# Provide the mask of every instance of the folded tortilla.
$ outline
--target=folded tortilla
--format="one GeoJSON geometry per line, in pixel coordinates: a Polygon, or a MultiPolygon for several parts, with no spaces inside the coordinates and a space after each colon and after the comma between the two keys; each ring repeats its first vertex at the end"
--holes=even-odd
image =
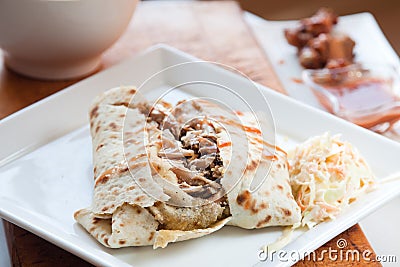
{"type": "Polygon", "coordinates": [[[93,201],[90,207],[75,212],[74,217],[84,228],[104,246],[115,248],[130,246],[142,246],[165,247],[168,243],[197,238],[215,232],[227,224],[249,229],[277,225],[291,225],[300,221],[300,210],[293,198],[289,182],[286,153],[265,141],[256,118],[252,114],[233,113],[216,104],[203,100],[183,101],[174,106],[162,101],[151,105],[132,88],[121,87],[110,90],[96,98],[90,110],[90,123],[93,147],[94,185],[93,201]]]}

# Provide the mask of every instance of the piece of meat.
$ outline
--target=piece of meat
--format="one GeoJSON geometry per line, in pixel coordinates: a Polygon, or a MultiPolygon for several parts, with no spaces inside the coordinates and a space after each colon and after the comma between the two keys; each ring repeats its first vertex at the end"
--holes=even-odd
{"type": "Polygon", "coordinates": [[[354,40],[351,39],[348,35],[344,34],[339,34],[338,33],[331,35],[329,42],[329,57],[328,55],[329,60],[339,60],[339,59],[343,60],[343,61],[351,64],[353,61],[354,56],[353,51],[355,44],[354,40]]]}
{"type": "Polygon", "coordinates": [[[179,143],[172,134],[170,130],[168,129],[167,129],[162,132],[162,147],[165,149],[175,149],[179,148],[179,143]]]}
{"type": "Polygon", "coordinates": [[[200,158],[192,160],[188,165],[189,169],[200,170],[205,170],[208,166],[209,168],[210,164],[214,161],[216,155],[205,155],[200,158]]]}
{"type": "Polygon", "coordinates": [[[200,175],[199,174],[196,170],[190,170],[182,165],[174,165],[170,170],[175,173],[178,179],[178,183],[186,183],[189,185],[195,185],[193,186],[202,185],[206,185],[209,181],[205,178],[200,175]]]}
{"type": "Polygon", "coordinates": [[[293,28],[285,29],[284,33],[288,43],[300,49],[307,45],[309,41],[323,33],[330,33],[332,29],[333,25],[337,23],[338,19],[337,15],[330,9],[326,8],[320,8],[313,16],[308,18],[302,19],[297,27],[293,28]]]}
{"type": "Polygon", "coordinates": [[[330,53],[330,46],[331,36],[328,34],[323,33],[316,37],[312,39],[308,42],[307,46],[315,50],[316,50],[319,55],[320,60],[323,61],[323,65],[325,65],[329,57],[330,53]]]}
{"type": "Polygon", "coordinates": [[[194,155],[194,151],[189,149],[184,149],[179,141],[175,139],[175,138],[172,134],[169,129],[167,129],[163,131],[162,136],[162,147],[158,153],[158,156],[172,160],[184,159],[187,157],[193,157],[194,155]]]}
{"type": "Polygon", "coordinates": [[[215,155],[218,151],[218,149],[215,141],[208,138],[200,137],[199,140],[199,152],[201,156],[212,155],[216,156],[215,155]]]}
{"type": "Polygon", "coordinates": [[[302,66],[307,69],[316,69],[323,68],[326,62],[323,60],[317,50],[314,49],[306,46],[299,51],[299,61],[302,66]]]}
{"type": "Polygon", "coordinates": [[[220,199],[225,193],[225,191],[220,184],[216,183],[212,183],[212,184],[201,186],[193,186],[186,188],[182,188],[182,190],[188,194],[193,197],[205,199],[210,200],[215,200],[213,201],[220,199]]]}
{"type": "MultiPolygon", "coordinates": [[[[328,69],[332,69],[341,68],[345,67],[353,63],[346,60],[343,58],[339,58],[337,59],[329,59],[325,67],[328,69]]],[[[336,77],[337,79],[339,78],[337,77],[336,77]]]]}
{"type": "Polygon", "coordinates": [[[289,44],[294,46],[300,49],[301,48],[305,46],[314,36],[310,33],[305,31],[305,28],[302,26],[301,26],[291,29],[285,29],[284,31],[285,37],[289,44]]]}
{"type": "Polygon", "coordinates": [[[350,37],[344,34],[320,34],[318,37],[311,39],[305,47],[300,50],[299,55],[299,59],[302,66],[309,69],[316,69],[325,67],[330,68],[334,68],[343,67],[353,63],[354,56],[353,51],[355,43],[350,37]]]}
{"type": "Polygon", "coordinates": [[[168,205],[162,202],[158,202],[153,206],[148,208],[150,212],[154,215],[155,219],[161,224],[161,229],[170,230],[179,230],[186,231],[196,229],[203,229],[208,227],[212,224],[216,222],[223,214],[225,207],[223,207],[218,203],[212,202],[208,204],[204,205],[200,205],[196,207],[176,207],[168,205]]]}
{"type": "Polygon", "coordinates": [[[337,24],[338,20],[338,16],[334,13],[332,9],[326,8],[320,8],[314,15],[308,18],[302,19],[300,23],[304,26],[306,32],[310,33],[315,37],[322,33],[330,33],[332,29],[333,25],[337,24]]]}
{"type": "Polygon", "coordinates": [[[355,43],[350,37],[344,34],[332,33],[333,26],[338,23],[338,17],[331,9],[325,8],[320,8],[312,17],[306,18],[301,20],[299,25],[294,28],[289,29],[285,29],[284,33],[288,43],[298,48],[298,55],[300,64],[305,68],[310,69],[316,69],[323,68],[327,66],[331,68],[342,66],[346,66],[353,63],[353,51],[355,43]]]}
{"type": "Polygon", "coordinates": [[[186,135],[181,135],[180,139],[183,145],[183,146],[188,147],[194,146],[199,144],[198,140],[202,133],[202,131],[200,130],[196,130],[185,128],[186,133],[184,134],[186,135]]]}

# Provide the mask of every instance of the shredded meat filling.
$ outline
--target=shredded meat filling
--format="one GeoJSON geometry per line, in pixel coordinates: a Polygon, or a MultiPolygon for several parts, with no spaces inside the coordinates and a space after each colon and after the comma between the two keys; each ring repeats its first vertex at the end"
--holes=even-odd
{"type": "MultiPolygon", "coordinates": [[[[183,111],[178,108],[174,110],[174,114],[171,114],[172,107],[169,103],[161,102],[153,106],[145,102],[136,105],[140,112],[145,115],[148,123],[156,123],[157,127],[162,131],[161,140],[162,147],[158,153],[158,157],[168,162],[171,170],[177,177],[180,189],[187,194],[195,198],[198,203],[195,207],[179,207],[162,202],[158,202],[153,206],[147,208],[155,217],[160,224],[158,229],[177,230],[182,230],[203,229],[209,227],[218,220],[223,219],[230,216],[230,211],[224,191],[220,182],[224,172],[223,164],[217,144],[217,134],[214,128],[207,118],[195,119],[180,127],[177,118],[181,118],[183,111]]],[[[201,107],[194,107],[198,109],[201,107]]]]}
{"type": "Polygon", "coordinates": [[[193,120],[189,124],[184,126],[182,129],[179,137],[184,149],[190,150],[194,152],[192,157],[187,157],[187,169],[199,171],[202,176],[212,181],[222,177],[223,173],[223,163],[220,157],[215,130],[212,125],[208,122],[206,118],[193,120]]]}
{"type": "Polygon", "coordinates": [[[181,187],[189,194],[194,197],[207,198],[215,196],[223,191],[219,181],[223,175],[223,163],[219,154],[219,150],[217,146],[217,139],[214,127],[208,122],[207,118],[195,119],[183,126],[178,137],[178,141],[180,142],[180,149],[184,151],[192,151],[191,155],[185,155],[182,159],[182,164],[176,165],[171,169],[177,176],[181,183],[181,187]]]}
{"type": "Polygon", "coordinates": [[[138,107],[141,112],[147,116],[147,122],[156,122],[159,129],[163,131],[162,136],[162,148],[157,155],[169,161],[172,166],[170,171],[174,172],[182,189],[193,197],[208,198],[217,194],[223,196],[223,191],[219,180],[222,178],[224,170],[223,164],[217,144],[217,134],[213,126],[206,117],[198,118],[191,120],[180,128],[174,116],[169,116],[171,108],[169,104],[163,102],[151,107],[146,103],[140,104],[138,107]]]}

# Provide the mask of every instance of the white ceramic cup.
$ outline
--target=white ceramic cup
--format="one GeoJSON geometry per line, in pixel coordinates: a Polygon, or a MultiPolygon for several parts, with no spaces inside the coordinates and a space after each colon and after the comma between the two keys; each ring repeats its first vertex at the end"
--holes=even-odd
{"type": "Polygon", "coordinates": [[[27,76],[44,79],[70,79],[85,76],[98,68],[101,54],[119,38],[126,28],[137,4],[138,0],[53,0],[49,1],[43,0],[0,0],[0,47],[2,48],[6,65],[17,72],[27,76]]]}

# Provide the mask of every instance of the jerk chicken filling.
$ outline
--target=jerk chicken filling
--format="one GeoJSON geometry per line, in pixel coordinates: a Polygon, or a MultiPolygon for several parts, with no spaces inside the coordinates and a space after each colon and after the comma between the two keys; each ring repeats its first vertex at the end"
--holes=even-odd
{"type": "Polygon", "coordinates": [[[171,171],[175,173],[181,188],[190,195],[194,197],[209,198],[222,191],[220,180],[223,175],[223,163],[219,154],[219,150],[217,146],[217,136],[214,128],[205,117],[200,119],[195,119],[184,125],[177,136],[173,136],[171,129],[164,129],[163,134],[163,149],[160,151],[159,156],[168,160],[172,166],[171,171]]]}
{"type": "Polygon", "coordinates": [[[224,169],[223,164],[217,144],[217,133],[214,127],[206,117],[195,118],[181,125],[177,121],[175,117],[171,116],[171,105],[167,103],[163,102],[151,107],[145,103],[139,107],[141,112],[148,115],[147,121],[157,123],[159,129],[163,131],[162,136],[162,148],[157,155],[170,163],[172,172],[177,176],[179,185],[185,192],[194,197],[199,197],[205,199],[214,198],[217,196],[222,197],[224,194],[220,181],[223,175],[224,169]]]}
{"type": "MultiPolygon", "coordinates": [[[[223,163],[220,157],[217,145],[217,136],[214,127],[208,122],[206,118],[196,119],[190,122],[190,124],[184,126],[180,133],[179,139],[182,144],[182,148],[193,152],[192,156],[186,158],[186,167],[192,171],[197,171],[206,179],[214,181],[222,177],[223,173],[223,163]]],[[[193,185],[205,185],[201,183],[199,184],[190,184],[193,185]]]]}
{"type": "Polygon", "coordinates": [[[224,167],[217,144],[217,132],[210,122],[207,117],[197,118],[181,124],[177,120],[181,115],[183,111],[178,108],[174,109],[174,114],[171,114],[172,106],[168,103],[162,102],[152,107],[148,103],[143,103],[137,106],[141,113],[147,116],[147,123],[155,123],[162,132],[161,140],[162,146],[158,153],[158,157],[167,162],[172,172],[176,175],[179,186],[184,192],[195,198],[201,200],[202,205],[191,207],[180,207],[161,202],[157,202],[154,206],[148,208],[160,224],[159,229],[180,230],[188,230],[206,228],[219,220],[230,216],[230,211],[224,191],[220,182],[224,172],[224,167]]]}

